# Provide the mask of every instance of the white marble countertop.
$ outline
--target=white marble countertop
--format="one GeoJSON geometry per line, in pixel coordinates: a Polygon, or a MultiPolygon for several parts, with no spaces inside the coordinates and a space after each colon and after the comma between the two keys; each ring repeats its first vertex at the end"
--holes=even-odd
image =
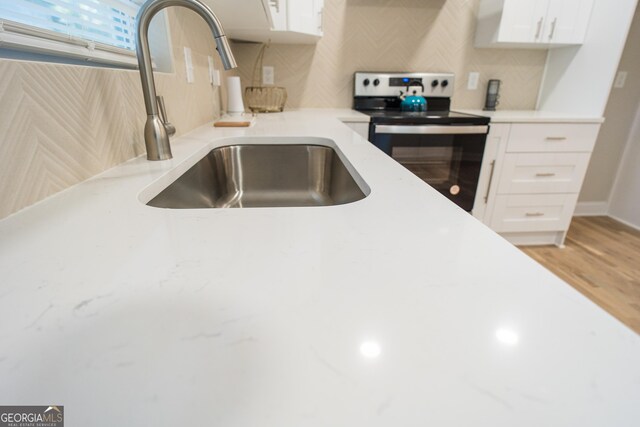
{"type": "Polygon", "coordinates": [[[604,122],[604,117],[588,116],[544,111],[530,110],[505,110],[489,111],[479,110],[459,109],[453,108],[453,110],[465,113],[490,117],[492,123],[600,123],[604,122]]]}
{"type": "Polygon", "coordinates": [[[334,118],[341,114],[314,110],[259,116],[255,127],[243,129],[200,128],[173,143],[174,159],[163,163],[135,159],[0,221],[0,403],[5,404],[64,404],[68,426],[222,426],[226,427],[479,426],[637,426],[640,421],[640,337],[372,146],[334,118]],[[229,141],[220,138],[250,135],[318,136],[333,139],[372,190],[364,200],[335,207],[178,210],[152,209],[138,200],[144,189],[195,154],[229,141]]]}

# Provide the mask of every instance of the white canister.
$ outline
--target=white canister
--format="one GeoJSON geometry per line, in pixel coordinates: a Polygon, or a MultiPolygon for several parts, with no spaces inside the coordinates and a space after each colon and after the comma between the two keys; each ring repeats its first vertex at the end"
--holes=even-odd
{"type": "Polygon", "coordinates": [[[243,102],[241,86],[240,77],[232,76],[227,78],[227,112],[231,114],[238,113],[244,113],[244,106],[243,102]]]}

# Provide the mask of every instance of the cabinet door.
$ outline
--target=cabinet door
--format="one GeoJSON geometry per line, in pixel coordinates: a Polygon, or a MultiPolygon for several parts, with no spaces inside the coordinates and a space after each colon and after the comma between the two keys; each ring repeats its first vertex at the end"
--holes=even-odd
{"type": "Polygon", "coordinates": [[[497,158],[503,157],[511,125],[509,124],[491,124],[485,147],[475,200],[472,215],[478,219],[486,223],[490,220],[488,212],[491,210],[491,206],[495,197],[499,173],[501,168],[497,158]]]}
{"type": "Polygon", "coordinates": [[[546,17],[549,4],[549,0],[505,0],[500,25],[500,29],[498,38],[498,42],[518,43],[528,43],[541,41],[543,37],[546,17]]]}
{"type": "Polygon", "coordinates": [[[588,24],[593,4],[593,0],[564,0],[560,1],[556,0],[550,2],[547,14],[547,23],[544,36],[542,42],[554,44],[578,44],[583,42],[588,24]]]}
{"type": "Polygon", "coordinates": [[[289,0],[287,3],[287,17],[289,31],[292,31],[309,34],[317,34],[318,28],[317,17],[315,13],[314,0],[289,0]]]}
{"type": "Polygon", "coordinates": [[[272,29],[276,31],[287,31],[287,0],[269,0],[269,7],[273,24],[272,29]]]}

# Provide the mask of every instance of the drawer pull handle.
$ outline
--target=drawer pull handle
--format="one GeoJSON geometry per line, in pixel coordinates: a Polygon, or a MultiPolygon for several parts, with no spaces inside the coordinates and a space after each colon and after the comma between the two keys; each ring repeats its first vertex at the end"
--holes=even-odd
{"type": "Polygon", "coordinates": [[[539,177],[552,177],[556,175],[555,173],[536,173],[536,176],[539,177]]]}
{"type": "Polygon", "coordinates": [[[554,137],[555,136],[553,136],[546,137],[546,140],[551,141],[563,141],[567,139],[567,137],[558,136],[554,137]]]}
{"type": "Polygon", "coordinates": [[[540,212],[528,212],[524,214],[526,215],[524,216],[529,217],[539,217],[544,216],[544,213],[540,212]]]}

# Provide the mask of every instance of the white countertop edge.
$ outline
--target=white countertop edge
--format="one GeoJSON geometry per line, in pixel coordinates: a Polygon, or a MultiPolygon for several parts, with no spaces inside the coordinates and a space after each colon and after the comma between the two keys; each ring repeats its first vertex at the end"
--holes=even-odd
{"type": "Polygon", "coordinates": [[[452,108],[454,111],[488,117],[490,117],[492,123],[604,123],[605,117],[591,116],[575,115],[563,113],[529,110],[504,110],[490,111],[470,109],[460,109],[452,108]]]}
{"type": "MultiPolygon", "coordinates": [[[[481,116],[490,117],[492,123],[603,123],[606,118],[599,116],[589,116],[546,111],[530,110],[506,110],[488,111],[476,109],[462,109],[451,107],[453,111],[481,116]]],[[[344,108],[301,108],[289,110],[326,116],[330,115],[345,123],[370,123],[370,116],[355,110],[344,108]]]]}

